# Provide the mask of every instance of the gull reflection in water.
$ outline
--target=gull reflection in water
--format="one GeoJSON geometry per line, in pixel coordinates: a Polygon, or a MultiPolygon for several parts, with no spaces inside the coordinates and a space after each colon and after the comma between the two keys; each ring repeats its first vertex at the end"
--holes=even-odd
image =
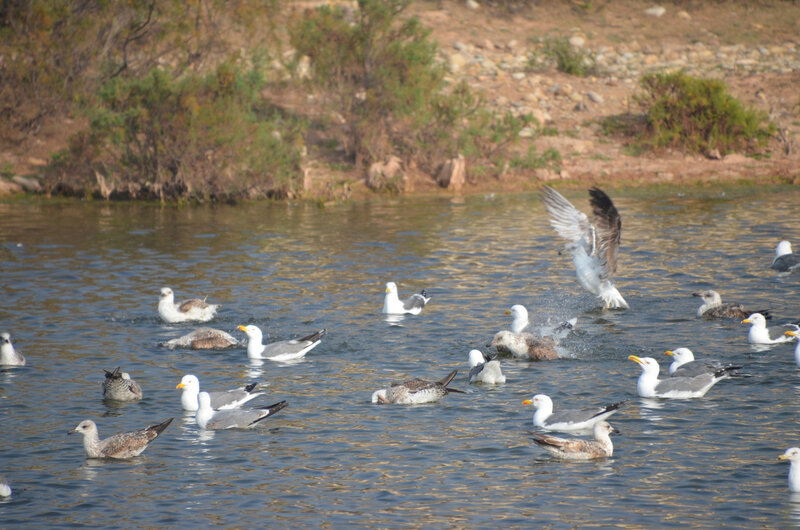
{"type": "Polygon", "coordinates": [[[403,327],[402,323],[405,319],[405,315],[399,314],[384,314],[384,321],[388,323],[391,326],[403,327]]]}

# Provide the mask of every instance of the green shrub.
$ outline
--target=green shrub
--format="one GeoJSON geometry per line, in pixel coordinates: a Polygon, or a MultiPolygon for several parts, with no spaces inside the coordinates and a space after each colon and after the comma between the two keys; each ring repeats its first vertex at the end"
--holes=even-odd
{"type": "Polygon", "coordinates": [[[536,69],[541,62],[545,62],[553,64],[557,70],[572,75],[580,77],[584,77],[596,71],[597,67],[595,58],[593,54],[571,45],[566,37],[544,39],[544,43],[541,49],[530,58],[529,63],[529,68],[536,69]]]}

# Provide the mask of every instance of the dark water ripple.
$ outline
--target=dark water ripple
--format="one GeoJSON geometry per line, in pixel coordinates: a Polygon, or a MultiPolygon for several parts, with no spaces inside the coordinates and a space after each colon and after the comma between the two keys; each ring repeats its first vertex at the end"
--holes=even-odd
{"type": "MultiPolygon", "coordinates": [[[[800,522],[800,501],[786,492],[787,466],[774,461],[787,446],[799,444],[800,370],[795,367],[790,345],[753,353],[745,342],[746,328],[735,322],[707,322],[696,319],[695,290],[716,288],[725,298],[772,309],[776,324],[800,317],[799,275],[776,277],[767,269],[777,240],[798,235],[797,189],[699,188],[681,193],[631,192],[614,194],[625,223],[618,284],[633,308],[625,312],[603,312],[579,287],[536,195],[388,201],[319,208],[303,205],[247,205],[194,208],[93,204],[0,204],[0,328],[10,330],[30,365],[0,372],[0,470],[12,483],[15,495],[0,503],[1,526],[105,527],[180,526],[459,527],[786,527],[800,522]],[[155,312],[159,287],[171,285],[178,298],[203,294],[223,306],[213,325],[241,337],[237,324],[257,323],[273,341],[327,327],[329,335],[305,360],[294,364],[250,363],[242,349],[222,352],[169,351],[158,345],[193,327],[160,323],[155,312]],[[520,403],[538,391],[552,395],[557,406],[628,399],[612,422],[621,430],[612,459],[587,463],[561,463],[531,445],[527,433],[533,411],[520,403]],[[579,316],[579,330],[562,343],[568,357],[548,363],[502,362],[509,382],[491,389],[466,384],[468,349],[481,347],[508,322],[505,309],[522,302],[539,322],[579,316]],[[663,350],[682,346],[744,365],[752,377],[723,381],[703,399],[683,401],[644,400],[634,394],[639,367],[626,359],[630,354],[654,356],[666,366],[663,350]],[[259,379],[267,394],[259,404],[289,399],[290,407],[254,431],[205,433],[181,410],[176,384],[184,373],[196,373],[205,388],[224,388],[259,379]],[[173,425],[140,457],[124,462],[86,460],[79,438],[65,434],[84,418],[95,419],[103,436],[174,417],[173,425]],[[453,385],[468,392],[437,404],[408,407],[374,406],[368,401],[373,390],[407,377],[440,378],[454,368],[461,371],[453,385]],[[389,326],[379,315],[384,281],[397,281],[403,294],[426,287],[434,300],[422,314],[389,326]],[[115,407],[99,400],[102,371],[119,366],[130,372],[146,389],[143,402],[115,407]]],[[[584,194],[572,194],[576,204],[586,207],[584,194]]]]}

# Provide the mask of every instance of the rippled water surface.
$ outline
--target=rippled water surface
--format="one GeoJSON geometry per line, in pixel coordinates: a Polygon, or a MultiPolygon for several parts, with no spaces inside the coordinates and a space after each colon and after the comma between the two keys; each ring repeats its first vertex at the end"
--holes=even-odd
{"type": "MultiPolygon", "coordinates": [[[[15,488],[12,498],[0,501],[0,526],[193,526],[273,527],[514,526],[787,527],[800,521],[800,507],[786,490],[788,466],[775,460],[790,445],[800,445],[800,376],[789,345],[758,353],[747,347],[745,325],[697,320],[693,291],[715,287],[724,299],[772,309],[775,325],[800,317],[800,274],[780,277],[768,270],[777,241],[787,237],[800,247],[799,191],[795,189],[706,189],[612,192],[624,225],[617,284],[632,307],[627,311],[601,311],[595,299],[579,290],[570,259],[557,253],[563,244],[549,226],[538,195],[401,200],[331,206],[258,204],[180,209],[128,204],[0,204],[0,329],[10,331],[29,365],[0,372],[0,470],[15,488]],[[169,351],[158,344],[194,328],[191,324],[164,325],[156,315],[160,287],[171,286],[179,299],[202,295],[223,307],[212,325],[244,338],[236,325],[257,323],[272,341],[329,329],[322,343],[297,364],[250,364],[243,348],[221,352],[169,351]],[[619,429],[613,458],[589,463],[565,463],[552,458],[528,440],[532,410],[520,404],[535,393],[548,393],[560,408],[628,399],[611,421],[619,429]],[[494,387],[467,384],[467,354],[509,323],[504,311],[517,302],[526,305],[535,321],[578,316],[577,333],[562,342],[567,358],[536,364],[503,359],[508,383],[494,387]],[[640,368],[626,357],[650,355],[667,365],[666,349],[680,347],[745,365],[752,377],[722,381],[700,400],[642,400],[634,392],[640,368]],[[181,408],[176,383],[188,372],[198,376],[204,389],[224,389],[259,380],[268,394],[255,403],[266,405],[286,398],[291,405],[253,431],[202,432],[181,408]],[[169,419],[176,420],[142,455],[127,461],[87,460],[78,435],[65,435],[83,419],[94,419],[102,437],[169,419]],[[466,391],[429,406],[382,406],[369,403],[372,391],[411,376],[438,380],[454,368],[460,371],[452,386],[466,391]],[[426,287],[433,300],[420,315],[390,326],[380,314],[385,281],[396,280],[403,295],[426,287]],[[120,365],[144,387],[144,400],[114,409],[101,400],[102,372],[120,365]]],[[[566,194],[582,210],[589,211],[585,191],[566,194]]]]}

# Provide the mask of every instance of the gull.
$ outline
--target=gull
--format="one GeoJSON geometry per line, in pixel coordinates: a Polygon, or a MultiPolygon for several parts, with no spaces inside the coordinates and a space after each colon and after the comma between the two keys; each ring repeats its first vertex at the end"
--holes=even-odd
{"type": "Polygon", "coordinates": [[[668,350],[664,353],[673,358],[673,362],[670,364],[668,373],[672,377],[693,377],[704,374],[713,374],[722,369],[728,369],[731,376],[738,374],[732,370],[738,370],[742,368],[741,366],[735,366],[731,364],[725,365],[720,361],[716,359],[711,359],[695,360],[693,353],[690,349],[681,347],[674,350],[668,350]]]}
{"type": "Polygon", "coordinates": [[[219,305],[210,304],[206,303],[205,299],[190,299],[177,304],[174,301],[174,294],[171,288],[165,287],[160,290],[160,296],[158,306],[158,312],[163,321],[170,323],[175,323],[191,321],[207,322],[215,316],[219,305]]]}
{"type": "Polygon", "coordinates": [[[703,304],[698,308],[697,317],[722,318],[729,318],[742,319],[747,317],[754,312],[760,313],[769,318],[769,310],[764,310],[754,311],[746,309],[739,303],[729,303],[723,304],[719,293],[713,290],[707,290],[699,292],[693,293],[693,296],[702,298],[703,304]]]}
{"type": "Polygon", "coordinates": [[[454,370],[445,377],[439,381],[431,382],[416,378],[400,383],[394,383],[388,388],[378,390],[373,393],[371,399],[372,403],[420,404],[438,401],[446,396],[450,392],[465,393],[456,389],[448,388],[448,386],[457,373],[457,370],[454,370]]]}
{"type": "Polygon", "coordinates": [[[790,460],[790,468],[788,476],[788,481],[789,491],[793,493],[800,493],[800,465],[796,465],[800,460],[800,448],[796,447],[791,447],[782,454],[778,456],[778,460],[790,460]]]}
{"type": "Polygon", "coordinates": [[[142,399],[143,394],[141,386],[134,380],[130,376],[127,372],[120,372],[120,367],[116,367],[112,373],[105,370],[105,378],[102,383],[103,399],[118,401],[133,401],[142,399]]]}
{"type": "Polygon", "coordinates": [[[492,359],[477,349],[474,349],[469,352],[469,362],[471,368],[469,374],[469,382],[474,383],[479,382],[489,384],[506,383],[506,378],[501,371],[500,362],[492,359]]]}
{"type": "Polygon", "coordinates": [[[771,265],[771,269],[781,272],[788,272],[797,268],[800,268],[800,254],[792,253],[791,242],[784,240],[779,242],[776,248],[776,254],[771,265]]]}
{"type": "Polygon", "coordinates": [[[178,338],[169,340],[161,345],[172,349],[179,347],[183,347],[193,349],[223,349],[239,345],[239,341],[225,331],[207,327],[201,327],[185,335],[178,338]]]}
{"type": "Polygon", "coordinates": [[[610,434],[620,432],[605,421],[600,421],[593,426],[594,441],[574,438],[568,439],[531,433],[535,443],[555,456],[563,459],[574,460],[586,460],[609,457],[613,456],[613,445],[610,439],[610,434]]]}
{"type": "MultiPolygon", "coordinates": [[[[515,334],[523,333],[526,329],[530,330],[532,326],[530,322],[527,309],[521,304],[516,304],[504,313],[512,316],[511,332],[515,334]]],[[[577,322],[577,317],[563,322],[553,327],[549,322],[538,330],[542,336],[551,336],[554,338],[562,338],[568,335],[574,328],[577,322]]]]}
{"type": "MultiPolygon", "coordinates": [[[[246,386],[222,392],[209,392],[212,408],[218,410],[234,409],[255,398],[263,394],[263,392],[252,392],[258,384],[253,383],[246,386]]],[[[181,380],[175,389],[182,389],[181,400],[183,410],[190,411],[197,411],[199,407],[198,396],[200,392],[200,385],[199,380],[195,375],[187,374],[181,380]]]]}
{"type": "Polygon", "coordinates": [[[785,332],[785,335],[799,339],[795,348],[794,355],[795,361],[797,366],[800,367],[800,330],[790,330],[785,332]]]}
{"type": "Polygon", "coordinates": [[[213,430],[218,430],[234,428],[243,429],[254,427],[257,423],[273,415],[282,409],[288,406],[288,402],[284,400],[264,408],[214,411],[211,405],[211,396],[206,392],[200,392],[198,396],[199,408],[197,409],[196,418],[197,423],[202,429],[213,430]]]}
{"type": "Polygon", "coordinates": [[[517,304],[511,307],[506,313],[512,315],[513,317],[511,328],[512,333],[519,334],[530,325],[527,309],[523,305],[517,304]]]}
{"type": "Polygon", "coordinates": [[[171,422],[173,417],[159,424],[150,426],[143,429],[131,432],[116,434],[99,441],[97,426],[92,420],[84,420],[69,433],[78,432],[83,434],[83,445],[89,458],[116,458],[121,459],[130,458],[138,455],[146,449],[149,443],[157,437],[171,422]]]}
{"type": "Polygon", "coordinates": [[[766,319],[761,313],[753,313],[747,318],[741,321],[742,324],[750,323],[751,325],[748,335],[748,343],[759,345],[765,345],[782,343],[794,340],[790,337],[785,335],[781,335],[777,338],[773,339],[770,336],[770,332],[766,325],[766,319]]]}
{"type": "Polygon", "coordinates": [[[628,304],[614,285],[613,279],[616,269],[621,232],[621,217],[608,195],[598,188],[594,187],[589,190],[590,202],[593,212],[593,224],[584,213],[578,210],[558,192],[548,186],[544,186],[544,203],[551,218],[549,223],[561,237],[569,241],[565,249],[572,254],[578,280],[582,287],[604,300],[605,308],[629,308],[628,304]]]}
{"type": "Polygon", "coordinates": [[[616,412],[623,405],[625,401],[612,403],[597,407],[589,407],[553,412],[553,402],[549,396],[542,394],[537,394],[530,400],[523,401],[522,405],[532,405],[536,408],[533,418],[533,425],[542,429],[565,432],[574,431],[591,431],[597,423],[603,421],[616,412]]]}
{"type": "Polygon", "coordinates": [[[12,493],[12,489],[10,485],[3,475],[0,475],[0,497],[10,497],[12,493]]]}
{"type": "Polygon", "coordinates": [[[5,331],[0,334],[0,366],[25,366],[26,362],[25,357],[16,351],[11,340],[11,335],[5,331]]]}
{"type": "Polygon", "coordinates": [[[534,361],[549,360],[558,359],[558,354],[555,348],[558,343],[551,337],[538,338],[529,333],[522,333],[516,334],[506,330],[502,330],[495,334],[492,340],[485,347],[496,347],[499,352],[509,352],[516,358],[522,358],[534,361]]]}
{"type": "Polygon", "coordinates": [[[284,362],[296,360],[302,358],[309,351],[318,345],[321,341],[321,337],[327,333],[325,328],[302,338],[275,342],[266,345],[262,344],[263,336],[261,329],[254,325],[239,325],[238,329],[244,332],[248,336],[247,351],[248,358],[256,360],[267,360],[284,362]]]}
{"type": "Polygon", "coordinates": [[[428,302],[430,298],[424,289],[420,293],[412,295],[405,300],[401,301],[398,296],[397,285],[393,282],[387,282],[386,285],[384,303],[382,312],[386,314],[411,314],[416,315],[420,313],[423,308],[428,302]]]}
{"type": "Polygon", "coordinates": [[[674,377],[658,380],[660,368],[656,360],[650,357],[640,358],[632,354],[629,359],[641,365],[642,371],[637,383],[637,392],[640,397],[649,398],[669,398],[680,399],[701,397],[717,382],[729,376],[734,367],[725,367],[713,373],[707,373],[691,377],[674,377]]]}

